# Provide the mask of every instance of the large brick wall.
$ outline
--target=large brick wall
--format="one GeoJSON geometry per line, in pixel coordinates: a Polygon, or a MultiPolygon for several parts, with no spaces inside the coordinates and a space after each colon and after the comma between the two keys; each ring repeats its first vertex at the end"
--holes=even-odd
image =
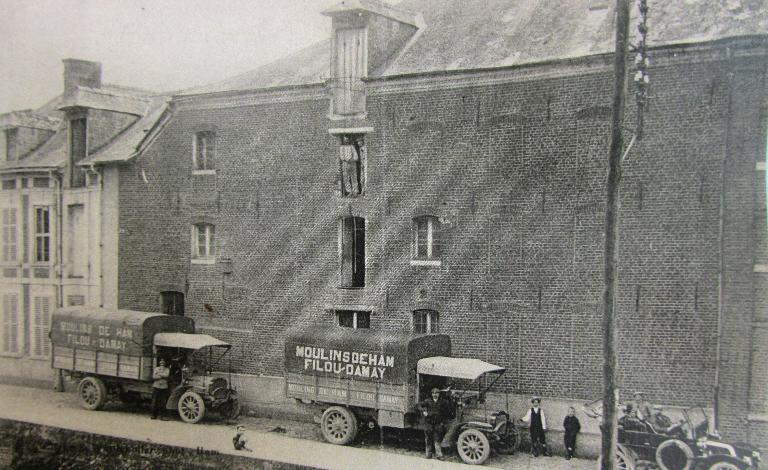
{"type": "MultiPolygon", "coordinates": [[[[157,311],[160,290],[185,291],[187,312],[202,329],[234,343],[233,366],[241,373],[282,375],[283,332],[296,323],[334,323],[329,306],[363,305],[374,308],[371,327],[409,331],[412,309],[429,304],[440,312],[440,331],[451,335],[455,355],[477,357],[509,367],[501,389],[586,400],[601,395],[601,313],[604,192],[608,146],[611,71],[605,66],[575,75],[567,62],[547,77],[514,78],[504,83],[450,85],[450,75],[437,78],[443,85],[409,90],[409,78],[370,85],[367,121],[375,130],[367,137],[367,181],[363,197],[343,200],[337,192],[338,140],[328,134],[328,99],[246,105],[212,106],[203,98],[181,102],[167,126],[145,153],[120,169],[120,307],[157,311]],[[338,219],[350,214],[366,218],[366,287],[358,290],[339,290],[338,219]],[[441,266],[411,266],[411,218],[427,213],[443,220],[441,266]],[[219,261],[216,265],[190,264],[190,223],[202,216],[215,222],[219,261]],[[191,175],[192,143],[196,130],[216,131],[216,175],[191,175]]],[[[653,68],[653,100],[646,118],[645,138],[636,144],[624,164],[621,201],[619,322],[621,387],[627,392],[643,389],[655,403],[712,405],[716,365],[718,310],[718,232],[722,160],[727,157],[725,318],[722,376],[734,382],[722,392],[728,400],[744,398],[748,388],[749,346],[733,339],[750,330],[752,250],[751,228],[756,154],[765,124],[762,112],[765,58],[727,59],[725,49],[699,53],[694,50],[659,51],[666,58],[653,68]]],[[[628,107],[628,127],[634,119],[634,106],[628,107]]]]}

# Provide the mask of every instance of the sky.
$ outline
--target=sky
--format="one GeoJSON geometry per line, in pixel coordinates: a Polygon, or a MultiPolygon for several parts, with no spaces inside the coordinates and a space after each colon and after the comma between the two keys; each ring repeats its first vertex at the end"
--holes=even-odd
{"type": "Polygon", "coordinates": [[[328,37],[330,33],[330,18],[320,14],[322,10],[342,0],[0,0],[0,112],[39,107],[62,92],[62,58],[76,58],[101,62],[104,82],[166,92],[212,83],[243,73],[328,37]]]}

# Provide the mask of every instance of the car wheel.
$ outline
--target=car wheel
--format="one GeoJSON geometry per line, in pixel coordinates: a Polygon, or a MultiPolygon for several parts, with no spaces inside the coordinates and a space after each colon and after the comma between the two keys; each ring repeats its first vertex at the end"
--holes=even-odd
{"type": "Polygon", "coordinates": [[[354,414],[347,408],[339,406],[332,406],[325,410],[321,419],[321,432],[326,441],[339,445],[346,445],[352,442],[357,434],[358,427],[357,420],[354,414]]]}
{"type": "Polygon", "coordinates": [[[78,386],[78,394],[82,407],[89,410],[97,410],[103,407],[103,406],[106,401],[106,388],[102,380],[96,377],[88,376],[81,380],[78,386]]]}
{"type": "Polygon", "coordinates": [[[229,401],[221,405],[218,410],[220,415],[223,419],[229,420],[237,418],[240,414],[241,408],[239,401],[237,397],[232,397],[229,401]]]}
{"type": "Polygon", "coordinates": [[[691,470],[693,462],[694,456],[693,452],[685,442],[677,439],[670,439],[663,442],[657,447],[655,455],[657,464],[661,470],[691,470]]]}
{"type": "Polygon", "coordinates": [[[742,470],[743,467],[737,465],[732,462],[724,461],[716,461],[706,468],[709,470],[742,470]]]}
{"type": "Polygon", "coordinates": [[[488,439],[483,433],[478,430],[470,428],[461,432],[456,443],[458,454],[465,463],[473,465],[479,465],[484,463],[490,455],[490,444],[488,439]]]}
{"type": "MultiPolygon", "coordinates": [[[[636,470],[636,459],[633,453],[623,446],[619,444],[616,451],[616,466],[617,470],[636,470]]],[[[598,459],[597,466],[598,470],[602,469],[602,455],[598,459]]]]}
{"type": "Polygon", "coordinates": [[[509,421],[507,425],[505,433],[501,438],[495,449],[501,454],[507,455],[514,454],[518,448],[521,442],[521,438],[520,431],[515,427],[513,422],[509,421]]]}
{"type": "Polygon", "coordinates": [[[178,413],[181,419],[185,422],[192,424],[198,423],[204,417],[206,405],[204,401],[200,395],[193,391],[186,391],[180,398],[178,404],[178,413]]]}

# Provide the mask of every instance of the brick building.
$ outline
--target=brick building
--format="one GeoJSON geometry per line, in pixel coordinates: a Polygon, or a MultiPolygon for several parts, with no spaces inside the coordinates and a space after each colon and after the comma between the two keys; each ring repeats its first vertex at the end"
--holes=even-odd
{"type": "MultiPolygon", "coordinates": [[[[283,332],[298,323],[450,334],[455,355],[477,357],[509,368],[497,391],[511,393],[518,404],[536,392],[561,405],[597,398],[601,392],[601,312],[604,200],[612,78],[613,12],[607,1],[515,3],[506,1],[406,0],[396,7],[371,0],[350,0],[326,11],[333,24],[331,38],[275,63],[223,82],[177,94],[138,140],[117,151],[85,158],[81,164],[115,180],[117,300],[120,307],[193,316],[200,330],[232,342],[236,384],[250,406],[282,406],[283,332]]],[[[768,288],[765,203],[767,11],[759,1],[651,3],[652,96],[643,134],[625,159],[621,201],[619,324],[622,393],[641,389],[656,403],[720,407],[720,428],[735,438],[768,443],[768,288]]],[[[637,111],[629,99],[628,137],[637,111]]]]}
{"type": "Polygon", "coordinates": [[[97,159],[117,154],[128,156],[164,107],[164,100],[152,97],[148,92],[102,83],[100,63],[66,58],[64,62],[63,93],[39,109],[9,112],[0,116],[0,178],[2,185],[0,196],[2,247],[0,287],[2,326],[0,341],[0,377],[5,381],[50,383],[52,375],[48,335],[51,311],[57,307],[74,305],[117,306],[117,211],[117,169],[96,172],[93,165],[84,165],[85,158],[97,159]]]}

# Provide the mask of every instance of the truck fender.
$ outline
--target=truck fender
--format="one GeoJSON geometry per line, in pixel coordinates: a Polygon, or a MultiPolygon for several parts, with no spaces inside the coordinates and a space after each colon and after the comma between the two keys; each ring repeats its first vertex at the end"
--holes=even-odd
{"type": "Polygon", "coordinates": [[[191,388],[188,386],[180,385],[172,390],[166,403],[166,409],[176,409],[178,406],[178,402],[181,396],[185,392],[191,388]]]}

